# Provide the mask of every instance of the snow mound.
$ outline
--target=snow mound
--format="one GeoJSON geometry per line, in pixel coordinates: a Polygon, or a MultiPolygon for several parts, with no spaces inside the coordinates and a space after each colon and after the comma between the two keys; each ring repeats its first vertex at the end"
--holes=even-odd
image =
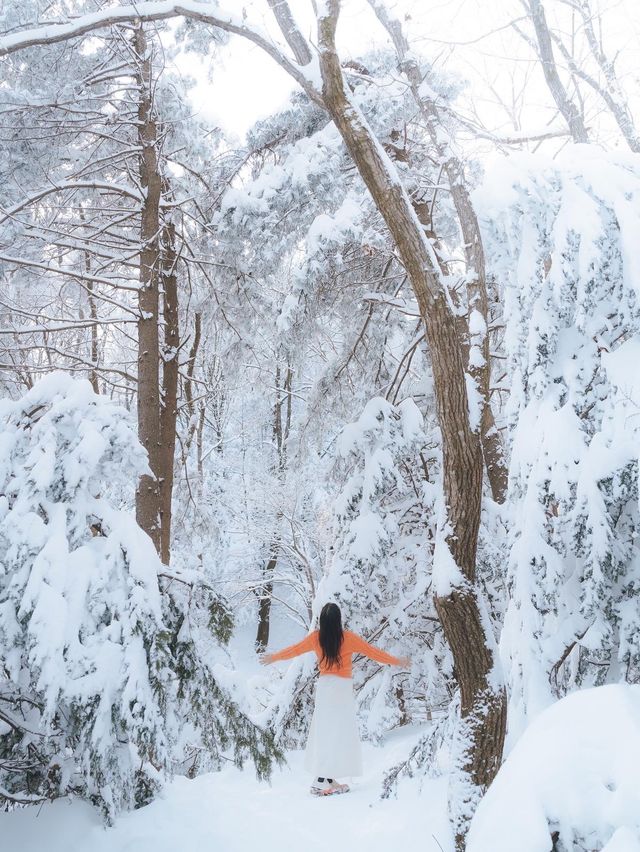
{"type": "Polygon", "coordinates": [[[478,807],[468,837],[467,852],[548,852],[552,849],[551,834],[559,831],[559,848],[569,850],[602,850],[608,852],[638,852],[640,848],[640,685],[609,685],[572,693],[541,713],[522,735],[478,807]]]}

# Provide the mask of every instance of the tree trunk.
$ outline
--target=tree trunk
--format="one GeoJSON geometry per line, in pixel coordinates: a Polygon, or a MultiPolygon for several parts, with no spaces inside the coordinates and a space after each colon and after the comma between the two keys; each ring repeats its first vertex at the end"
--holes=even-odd
{"type": "Polygon", "coordinates": [[[148,453],[150,474],[141,476],[136,493],[136,518],[140,527],[148,533],[159,553],[160,550],[160,498],[158,481],[160,436],[159,347],[159,299],[160,253],[159,238],[162,183],[159,168],[157,126],[154,113],[151,84],[152,69],[151,56],[143,27],[139,24],[134,31],[133,44],[138,63],[137,82],[139,90],[138,119],[138,143],[140,147],[140,182],[144,195],[141,220],[140,286],[138,293],[139,318],[138,323],[138,359],[137,402],[139,439],[148,453]]]}
{"type": "Polygon", "coordinates": [[[177,397],[179,366],[178,356],[180,347],[177,277],[176,271],[175,226],[170,221],[163,227],[163,246],[162,267],[164,338],[163,356],[162,399],[160,415],[159,485],[160,491],[160,555],[164,564],[169,565],[171,549],[172,497],[174,474],[174,463],[176,439],[177,397]]]}
{"type": "MultiPolygon", "coordinates": [[[[448,180],[464,245],[468,277],[467,292],[469,312],[478,311],[484,330],[468,329],[467,338],[474,355],[469,362],[469,373],[474,380],[482,402],[480,417],[480,434],[485,467],[494,500],[502,504],[506,498],[508,476],[500,434],[495,427],[495,420],[490,403],[490,382],[491,368],[489,328],[489,307],[486,283],[485,257],[479,223],[464,178],[463,164],[455,153],[452,142],[447,136],[435,101],[424,92],[422,71],[411,52],[410,47],[399,20],[392,18],[384,3],[379,0],[368,0],[376,15],[391,37],[403,72],[407,76],[414,99],[425,121],[426,127],[448,180]]],[[[420,209],[414,205],[422,225],[431,226],[420,214],[420,209]]]]}
{"type": "Polygon", "coordinates": [[[559,76],[553,50],[552,41],[543,5],[541,0],[529,0],[530,16],[535,30],[540,60],[547,85],[559,110],[566,121],[574,141],[584,143],[589,142],[588,133],[581,114],[569,96],[559,76]]]}
{"type": "Polygon", "coordinates": [[[640,140],[628,101],[624,94],[615,69],[615,62],[607,57],[603,50],[601,41],[598,37],[593,22],[598,19],[598,15],[591,7],[589,0],[576,0],[574,7],[581,15],[583,31],[593,58],[602,72],[605,82],[601,83],[597,76],[593,76],[585,70],[583,61],[575,58],[572,51],[567,48],[560,35],[551,32],[551,36],[572,74],[587,83],[602,99],[610,111],[631,150],[636,153],[640,153],[640,140]]]}
{"type": "Polygon", "coordinates": [[[631,150],[636,153],[640,153],[640,140],[628,101],[624,95],[615,68],[615,61],[606,56],[602,48],[602,42],[598,39],[594,26],[594,20],[596,16],[589,0],[578,0],[580,13],[583,21],[584,31],[592,54],[603,74],[606,81],[606,87],[599,87],[599,92],[607,104],[631,150]]]}
{"type": "MultiPolygon", "coordinates": [[[[257,652],[265,651],[269,643],[270,626],[270,617],[273,587],[273,582],[271,578],[265,582],[260,591],[260,595],[258,609],[258,625],[255,644],[257,652]]],[[[263,576],[272,578],[277,564],[277,549],[264,568],[263,576]]]]}
{"type": "MultiPolygon", "coordinates": [[[[293,373],[291,366],[287,364],[284,380],[281,387],[281,366],[277,364],[275,378],[276,398],[274,406],[274,418],[273,431],[276,448],[277,460],[275,474],[282,484],[286,468],[286,442],[289,434],[291,421],[291,393],[293,373]]],[[[280,548],[280,526],[282,518],[282,512],[277,512],[274,537],[270,547],[270,558],[263,570],[263,583],[261,587],[258,610],[258,625],[255,646],[258,651],[265,650],[268,644],[270,628],[270,618],[273,589],[273,580],[280,548]]]]}
{"type": "Polygon", "coordinates": [[[196,492],[198,501],[202,502],[204,491],[204,471],[203,467],[204,459],[204,431],[206,416],[206,409],[204,403],[200,403],[196,434],[196,448],[197,470],[197,485],[196,492]]]}
{"type": "Polygon", "coordinates": [[[96,394],[100,393],[97,369],[99,355],[98,340],[98,318],[96,301],[94,293],[94,287],[93,282],[89,281],[87,283],[90,316],[92,323],[90,331],[91,339],[90,355],[92,367],[90,374],[90,381],[96,394]]]}
{"type": "MultiPolygon", "coordinates": [[[[475,568],[482,493],[483,461],[479,435],[470,428],[464,365],[454,315],[450,308],[433,249],[428,241],[396,171],[358,109],[348,96],[335,46],[335,29],[340,8],[339,0],[327,0],[324,13],[319,15],[319,52],[324,102],[391,233],[412,285],[425,325],[426,337],[431,355],[438,418],[442,434],[444,494],[450,531],[446,538],[446,544],[462,576],[449,592],[436,598],[436,605],[446,638],[451,647],[462,700],[462,719],[468,744],[459,767],[472,789],[466,794],[473,798],[492,781],[501,759],[506,721],[506,697],[503,689],[494,687],[492,679],[494,663],[475,590],[475,568]]],[[[465,816],[455,820],[458,850],[464,848],[465,816]]]]}

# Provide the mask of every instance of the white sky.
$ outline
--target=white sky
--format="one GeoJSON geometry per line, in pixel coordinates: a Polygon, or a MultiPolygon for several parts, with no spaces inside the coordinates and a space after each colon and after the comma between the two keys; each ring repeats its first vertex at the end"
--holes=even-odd
{"type": "MultiPolygon", "coordinates": [[[[204,79],[204,71],[194,94],[194,102],[204,115],[227,130],[243,135],[256,120],[265,117],[284,104],[296,85],[286,73],[258,47],[239,37],[232,37],[228,46],[220,50],[219,59],[211,80],[204,79]]],[[[385,34],[364,0],[346,0],[341,16],[338,42],[341,55],[347,57],[360,55],[373,45],[385,43],[385,34]]],[[[306,0],[292,0],[291,7],[297,15],[306,36],[313,42],[315,34],[312,27],[311,4],[306,0]]],[[[253,4],[253,8],[265,8],[260,24],[275,34],[271,13],[265,2],[253,4]]],[[[405,8],[422,5],[415,0],[402,0],[400,5],[405,8]]]]}
{"type": "MultiPolygon", "coordinates": [[[[388,0],[389,5],[405,19],[406,30],[414,46],[433,60],[437,66],[457,71],[469,82],[462,104],[467,115],[478,113],[484,124],[509,135],[521,124],[524,130],[543,131],[555,112],[539,68],[527,47],[508,24],[523,14],[520,0],[388,0]]],[[[200,79],[193,97],[195,108],[215,124],[242,137],[256,119],[263,118],[281,106],[295,86],[286,73],[257,47],[238,37],[233,37],[228,46],[222,48],[210,75],[192,57],[184,67],[200,79]]],[[[600,6],[605,20],[604,47],[611,55],[618,53],[618,67],[629,95],[635,103],[640,90],[640,0],[591,0],[600,6]]],[[[364,0],[344,0],[338,35],[338,46],[342,57],[358,56],[373,46],[387,42],[386,35],[364,0]]],[[[305,33],[314,41],[310,0],[291,0],[291,5],[305,33]]],[[[546,0],[545,5],[550,22],[559,21],[567,29],[572,24],[562,0],[546,0]]],[[[261,11],[262,25],[274,32],[272,17],[265,0],[247,1],[246,6],[261,11]]],[[[599,122],[599,108],[595,99],[587,123],[599,122]]],[[[556,117],[556,127],[563,123],[556,117]]]]}

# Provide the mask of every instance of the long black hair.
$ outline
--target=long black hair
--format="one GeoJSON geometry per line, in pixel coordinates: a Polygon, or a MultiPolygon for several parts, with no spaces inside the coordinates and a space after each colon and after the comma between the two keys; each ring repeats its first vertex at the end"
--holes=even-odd
{"type": "Polygon", "coordinates": [[[344,634],[342,625],[341,612],[337,604],[333,603],[328,603],[323,606],[320,614],[319,627],[319,641],[322,651],[321,663],[326,661],[327,668],[339,667],[341,662],[340,651],[343,642],[344,634]]]}

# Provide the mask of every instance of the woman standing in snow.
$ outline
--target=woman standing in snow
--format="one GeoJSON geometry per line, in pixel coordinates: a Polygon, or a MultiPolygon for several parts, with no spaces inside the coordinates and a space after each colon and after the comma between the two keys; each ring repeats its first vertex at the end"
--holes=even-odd
{"type": "Polygon", "coordinates": [[[336,777],[344,775],[355,776],[362,774],[362,761],[352,681],[352,655],[360,653],[380,663],[406,667],[410,662],[408,658],[397,658],[369,644],[353,632],[343,629],[340,609],[335,603],[327,603],[320,613],[319,628],[300,642],[275,653],[261,656],[261,663],[267,665],[278,661],[291,659],[304,653],[314,651],[318,659],[320,674],[316,689],[315,703],[305,755],[305,768],[315,776],[310,792],[315,795],[327,795],[348,792],[349,786],[337,782],[336,777]]]}

